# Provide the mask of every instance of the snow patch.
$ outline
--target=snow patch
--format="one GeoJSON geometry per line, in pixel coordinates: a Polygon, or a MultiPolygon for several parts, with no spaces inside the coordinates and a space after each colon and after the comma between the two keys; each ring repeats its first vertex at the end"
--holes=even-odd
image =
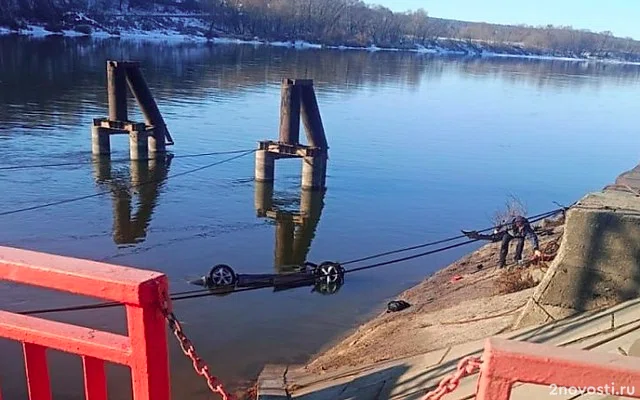
{"type": "Polygon", "coordinates": [[[437,50],[432,48],[428,48],[422,45],[417,45],[415,50],[414,51],[421,54],[437,54],[438,52],[437,50]]]}
{"type": "Polygon", "coordinates": [[[21,29],[18,33],[24,34],[35,37],[39,37],[40,38],[52,35],[56,34],[55,33],[45,30],[44,27],[40,26],[33,25],[29,25],[28,24],[27,29],[21,29]]]}
{"type": "MultiPolygon", "coordinates": [[[[147,41],[173,43],[186,41],[202,43],[207,42],[224,45],[230,44],[234,45],[247,44],[256,46],[263,45],[300,49],[322,49],[353,50],[373,52],[384,51],[403,51],[421,54],[444,55],[455,55],[492,58],[516,58],[546,60],[556,60],[578,62],[594,62],[616,64],[640,65],[640,61],[628,61],[621,59],[604,59],[585,55],[578,57],[555,55],[548,53],[534,54],[539,52],[534,50],[533,54],[516,45],[501,43],[493,45],[488,42],[470,42],[465,40],[452,38],[441,38],[430,43],[426,46],[417,44],[413,49],[390,48],[379,47],[374,44],[362,47],[342,45],[326,46],[302,40],[280,41],[269,42],[256,37],[251,40],[240,39],[227,37],[206,38],[203,34],[185,34],[173,29],[157,29],[149,31],[138,29],[131,29],[121,30],[119,35],[101,29],[92,23],[94,31],[89,35],[73,30],[66,29],[61,32],[52,32],[45,30],[43,26],[29,25],[27,29],[16,31],[6,28],[0,27],[0,35],[17,34],[40,38],[57,35],[72,37],[89,36],[96,39],[118,37],[123,40],[132,41],[147,41]]],[[[74,13],[75,20],[79,22],[96,22],[82,13],[74,13]]],[[[204,22],[194,18],[191,24],[182,25],[205,26],[204,22]]]]}
{"type": "Polygon", "coordinates": [[[101,38],[104,38],[118,37],[120,35],[113,34],[106,31],[99,30],[101,31],[94,31],[91,35],[91,37],[103,39],[101,38]]]}
{"type": "Polygon", "coordinates": [[[271,46],[280,47],[293,47],[293,46],[292,42],[286,42],[277,41],[273,42],[268,42],[271,46]]]}
{"type": "Polygon", "coordinates": [[[298,39],[295,43],[295,47],[301,49],[321,49],[323,46],[319,44],[316,44],[305,41],[299,40],[298,39]]]}
{"type": "Polygon", "coordinates": [[[283,47],[301,49],[322,49],[324,45],[312,43],[302,40],[296,40],[294,41],[278,41],[268,42],[269,45],[277,47],[283,47]]]}
{"type": "Polygon", "coordinates": [[[88,35],[77,31],[71,30],[63,30],[62,33],[63,36],[69,37],[88,36],[88,35]]]}
{"type": "Polygon", "coordinates": [[[250,41],[238,39],[230,38],[222,38],[218,37],[211,40],[213,43],[220,44],[251,44],[258,45],[263,44],[263,43],[257,40],[250,41]]]}

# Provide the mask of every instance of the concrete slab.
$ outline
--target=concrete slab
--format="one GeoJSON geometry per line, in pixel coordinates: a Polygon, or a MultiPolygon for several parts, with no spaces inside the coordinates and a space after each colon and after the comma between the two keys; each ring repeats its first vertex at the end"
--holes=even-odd
{"type": "Polygon", "coordinates": [[[443,366],[445,369],[454,370],[457,366],[460,359],[469,356],[479,356],[482,354],[484,347],[485,339],[481,339],[451,347],[444,357],[439,365],[432,367],[442,371],[443,366]]]}
{"type": "Polygon", "coordinates": [[[285,365],[267,365],[262,371],[258,379],[257,396],[257,400],[287,400],[289,397],[285,385],[285,375],[288,367],[285,365]]]}
{"type": "Polygon", "coordinates": [[[370,385],[362,386],[350,386],[346,387],[344,391],[335,400],[378,400],[380,396],[382,390],[385,385],[386,381],[379,381],[381,382],[376,382],[370,385]]]}
{"type": "Polygon", "coordinates": [[[444,348],[420,355],[404,359],[400,361],[385,362],[368,368],[356,369],[345,369],[337,371],[324,375],[314,375],[306,373],[302,367],[290,368],[286,376],[286,381],[293,383],[289,388],[289,392],[297,396],[311,392],[317,388],[328,384],[335,385],[344,385],[359,376],[366,375],[371,375],[368,379],[391,381],[394,379],[410,379],[415,374],[421,373],[427,368],[439,364],[450,348],[444,348]],[[403,374],[391,377],[390,375],[392,370],[398,371],[402,370],[403,374]]]}
{"type": "MultiPolygon", "coordinates": [[[[290,387],[289,393],[292,399],[311,400],[380,400],[384,399],[421,400],[426,392],[435,388],[443,378],[454,372],[460,359],[470,355],[480,356],[484,349],[484,339],[397,361],[382,363],[373,367],[358,370],[348,369],[325,375],[304,375],[303,368],[289,368],[285,378],[290,387]],[[307,386],[296,388],[299,382],[305,382],[307,386]]],[[[603,311],[587,313],[533,329],[527,328],[498,336],[507,338],[520,337],[527,341],[590,349],[599,352],[620,352],[619,348],[630,356],[640,356],[640,299],[627,302],[603,311]]],[[[551,393],[551,387],[519,384],[514,387],[512,400],[554,399],[567,400],[576,396],[551,393]]],[[[458,389],[446,398],[452,400],[472,399],[476,389],[478,374],[463,378],[458,389]]],[[[278,366],[264,371],[261,377],[270,378],[262,387],[277,386],[284,367],[278,366]]],[[[598,400],[614,400],[600,396],[598,400]]]]}
{"type": "Polygon", "coordinates": [[[517,320],[514,326],[518,328],[546,322],[549,314],[555,318],[604,307],[609,307],[640,296],[640,241],[635,239],[640,236],[640,203],[637,196],[631,192],[605,191],[590,194],[581,199],[567,214],[565,229],[559,252],[533,296],[517,320]]]}

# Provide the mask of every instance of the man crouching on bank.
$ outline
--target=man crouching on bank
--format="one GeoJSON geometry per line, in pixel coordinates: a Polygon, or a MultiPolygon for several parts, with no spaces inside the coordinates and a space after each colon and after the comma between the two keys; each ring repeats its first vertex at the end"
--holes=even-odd
{"type": "Polygon", "coordinates": [[[533,247],[535,259],[539,259],[541,255],[539,248],[539,244],[537,235],[527,219],[521,216],[516,216],[508,223],[504,222],[496,228],[492,234],[488,235],[481,234],[476,231],[462,231],[465,236],[475,240],[489,240],[493,242],[502,241],[501,245],[499,263],[498,267],[503,269],[506,265],[506,257],[507,257],[511,240],[516,239],[517,243],[514,262],[521,266],[522,262],[522,256],[525,239],[529,239],[533,247]]]}

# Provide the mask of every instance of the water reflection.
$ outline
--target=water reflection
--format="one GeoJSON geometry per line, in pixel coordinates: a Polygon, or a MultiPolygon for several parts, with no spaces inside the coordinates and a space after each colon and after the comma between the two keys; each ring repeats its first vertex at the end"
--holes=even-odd
{"type": "Polygon", "coordinates": [[[223,264],[214,265],[207,275],[191,280],[191,284],[206,287],[215,295],[224,296],[237,290],[273,287],[274,292],[285,291],[302,287],[312,287],[312,292],[328,295],[336,294],[344,284],[344,269],[338,264],[330,262],[313,263],[306,260],[323,210],[326,190],[318,191],[302,190],[299,201],[299,207],[295,210],[289,209],[296,203],[296,199],[274,198],[274,183],[255,181],[255,205],[256,213],[259,218],[267,218],[275,223],[275,273],[249,274],[239,274],[230,266],[223,264]]]}
{"type": "Polygon", "coordinates": [[[147,160],[130,160],[128,174],[112,169],[115,163],[110,160],[108,156],[94,156],[94,178],[102,186],[106,186],[112,191],[113,211],[113,239],[116,244],[124,246],[141,243],[145,240],[148,228],[161,191],[169,171],[173,155],[167,153],[163,157],[147,160]],[[133,198],[137,196],[137,210],[133,210],[133,198]]]}
{"type": "Polygon", "coordinates": [[[273,183],[255,182],[255,205],[256,213],[259,218],[267,218],[275,222],[275,255],[274,266],[277,273],[288,273],[293,268],[305,264],[324,206],[324,201],[326,190],[318,191],[302,190],[300,195],[299,206],[297,210],[286,209],[296,201],[282,198],[274,200],[274,188],[273,183]]]}
{"type": "Polygon", "coordinates": [[[12,128],[7,122],[22,122],[16,128],[27,124],[31,129],[25,134],[40,135],[54,126],[73,126],[81,122],[79,108],[103,109],[106,99],[106,77],[104,60],[108,58],[135,59],[142,63],[145,77],[158,101],[194,104],[205,98],[221,101],[256,90],[264,90],[264,85],[277,85],[284,76],[314,79],[321,93],[336,93],[346,96],[356,96],[355,89],[380,89],[392,85],[415,90],[427,79],[436,80],[447,74],[453,73],[465,76],[497,78],[544,87],[560,88],[582,86],[598,87],[608,83],[625,84],[640,78],[640,67],[633,65],[527,59],[454,56],[438,56],[410,53],[325,50],[298,50],[265,46],[178,43],[168,46],[164,44],[55,37],[37,40],[18,37],[0,37],[0,103],[8,105],[0,109],[0,137],[12,128]]]}

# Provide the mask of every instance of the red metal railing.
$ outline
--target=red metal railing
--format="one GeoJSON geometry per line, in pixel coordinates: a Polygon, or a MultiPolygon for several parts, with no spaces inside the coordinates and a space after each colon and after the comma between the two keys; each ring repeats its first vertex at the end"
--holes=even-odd
{"type": "Polygon", "coordinates": [[[477,399],[490,400],[509,400],[513,384],[517,382],[549,386],[550,396],[557,394],[551,392],[557,388],[568,388],[586,394],[600,394],[636,398],[640,398],[640,363],[636,357],[532,343],[490,338],[486,342],[478,387],[477,399]]]}
{"type": "Polygon", "coordinates": [[[107,400],[107,389],[104,363],[109,362],[130,366],[134,400],[170,400],[170,388],[166,320],[163,311],[171,307],[168,298],[168,284],[166,276],[160,273],[90,261],[5,247],[0,247],[0,280],[8,281],[53,289],[123,303],[126,309],[128,336],[121,335],[14,313],[0,311],[0,337],[22,342],[23,346],[29,396],[30,400],[51,400],[52,396],[46,357],[46,349],[53,349],[82,356],[83,363],[86,400],[107,400]]]}
{"type": "Polygon", "coordinates": [[[568,394],[575,398],[580,395],[590,394],[616,396],[627,398],[640,398],[640,364],[635,357],[576,349],[496,338],[488,338],[486,342],[482,358],[471,356],[461,359],[455,372],[444,378],[436,388],[428,393],[423,400],[439,400],[459,387],[462,378],[479,372],[475,400],[510,400],[513,385],[519,383],[545,385],[549,388],[549,397],[568,394]]]}

